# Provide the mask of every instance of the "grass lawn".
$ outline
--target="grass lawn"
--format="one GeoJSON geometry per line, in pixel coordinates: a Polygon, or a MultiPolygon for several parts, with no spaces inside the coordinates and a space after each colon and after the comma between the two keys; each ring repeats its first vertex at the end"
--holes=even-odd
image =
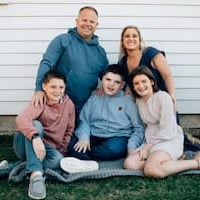
{"type": "MultiPolygon", "coordinates": [[[[175,175],[164,179],[159,180],[145,177],[115,177],[103,179],[95,180],[83,180],[67,184],[46,180],[47,191],[47,200],[115,200],[163,200],[167,199],[174,200],[200,200],[200,175],[175,175]]],[[[27,192],[28,182],[26,181],[18,183],[9,182],[5,179],[0,180],[0,200],[22,200],[29,199],[27,196],[27,192]]],[[[12,136],[0,136],[0,160],[6,159],[12,161],[16,160],[12,148],[12,136]]]]}

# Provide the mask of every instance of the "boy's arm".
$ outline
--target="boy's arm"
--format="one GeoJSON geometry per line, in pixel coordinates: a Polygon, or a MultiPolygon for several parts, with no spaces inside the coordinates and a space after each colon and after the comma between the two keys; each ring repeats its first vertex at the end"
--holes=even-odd
{"type": "Polygon", "coordinates": [[[128,143],[128,147],[129,151],[133,151],[135,150],[143,143],[144,139],[144,125],[139,114],[138,108],[137,108],[136,104],[132,101],[128,104],[127,105],[127,111],[128,113],[133,126],[132,134],[129,139],[128,143]]]}
{"type": "Polygon", "coordinates": [[[44,54],[39,66],[36,79],[36,86],[35,90],[38,91],[42,91],[42,84],[44,77],[45,73],[54,67],[62,55],[64,50],[64,48],[62,44],[61,38],[59,36],[57,37],[51,41],[47,48],[46,52],[44,54]]]}
{"type": "Polygon", "coordinates": [[[64,155],[68,154],[67,153],[67,151],[68,145],[70,141],[72,136],[73,136],[75,124],[75,109],[73,105],[70,115],[69,113],[68,124],[64,137],[63,136],[63,140],[62,143],[59,148],[59,151],[64,155]]]}
{"type": "Polygon", "coordinates": [[[89,140],[90,138],[91,129],[90,128],[90,120],[91,112],[95,112],[95,108],[93,108],[94,94],[93,97],[92,95],[84,105],[80,113],[79,118],[79,124],[76,130],[75,129],[75,134],[78,138],[80,140],[89,140]]]}
{"type": "Polygon", "coordinates": [[[29,103],[25,109],[25,110],[20,113],[16,118],[15,121],[17,129],[17,131],[19,131],[23,133],[27,138],[31,140],[32,134],[33,136],[36,132],[37,134],[37,130],[33,125],[33,120],[35,120],[39,117],[43,110],[43,106],[39,106],[36,108],[32,105],[29,103]]]}
{"type": "Polygon", "coordinates": [[[90,111],[90,104],[87,102],[82,109],[79,118],[79,123],[78,127],[75,131],[75,135],[78,137],[78,141],[74,146],[75,151],[81,152],[85,153],[88,150],[90,150],[90,123],[89,119],[90,111]]]}
{"type": "Polygon", "coordinates": [[[46,100],[42,89],[42,85],[44,77],[44,76],[48,70],[55,68],[54,67],[59,60],[62,55],[65,48],[63,47],[62,42],[59,36],[57,37],[51,41],[45,53],[44,54],[39,66],[37,73],[35,87],[35,93],[32,98],[30,103],[36,107],[44,104],[46,100]]]}

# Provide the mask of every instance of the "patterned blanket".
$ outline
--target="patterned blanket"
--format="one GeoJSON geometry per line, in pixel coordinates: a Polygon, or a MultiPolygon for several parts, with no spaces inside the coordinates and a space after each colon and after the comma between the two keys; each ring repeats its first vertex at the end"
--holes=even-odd
{"type": "MultiPolygon", "coordinates": [[[[46,179],[56,180],[61,182],[68,183],[81,179],[99,179],[116,176],[144,176],[143,172],[138,170],[131,170],[123,169],[123,159],[119,159],[121,160],[111,161],[104,161],[98,162],[99,164],[99,170],[87,172],[69,174],[61,170],[54,170],[47,168],[45,172],[46,179]]],[[[26,177],[25,169],[26,163],[24,162],[20,162],[20,161],[16,163],[11,167],[6,169],[0,169],[0,177],[4,177],[7,175],[9,181],[18,182],[23,181],[26,177]]],[[[187,175],[196,174],[200,175],[200,170],[189,170],[176,174],[179,175],[187,175]]]]}

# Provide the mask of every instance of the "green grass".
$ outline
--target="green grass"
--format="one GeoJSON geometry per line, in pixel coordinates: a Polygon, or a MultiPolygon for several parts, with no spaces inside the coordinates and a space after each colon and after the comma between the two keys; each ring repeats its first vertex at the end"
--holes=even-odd
{"type": "MultiPolygon", "coordinates": [[[[82,180],[67,184],[46,180],[47,192],[47,200],[164,200],[168,199],[173,200],[200,200],[200,179],[199,175],[175,175],[164,179],[155,179],[144,177],[129,177],[131,176],[123,177],[114,177],[105,179],[93,180],[82,180]]],[[[5,179],[0,181],[0,200],[24,200],[29,199],[27,196],[27,191],[28,183],[29,182],[25,181],[18,183],[9,182],[5,179]]],[[[10,161],[16,160],[12,148],[12,136],[0,136],[0,160],[6,159],[10,161]]]]}

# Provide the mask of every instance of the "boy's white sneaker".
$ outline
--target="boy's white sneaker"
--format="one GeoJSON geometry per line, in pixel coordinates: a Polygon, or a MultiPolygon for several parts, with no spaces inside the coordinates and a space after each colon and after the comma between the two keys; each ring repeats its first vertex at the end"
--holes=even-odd
{"type": "Polygon", "coordinates": [[[0,170],[3,169],[7,169],[9,166],[9,164],[7,160],[2,160],[4,161],[0,161],[0,170]]]}
{"type": "Polygon", "coordinates": [[[62,158],[60,162],[60,166],[63,171],[70,173],[76,173],[85,172],[94,171],[99,169],[98,163],[96,161],[86,160],[81,160],[74,157],[64,157],[66,158],[62,158]]]}

